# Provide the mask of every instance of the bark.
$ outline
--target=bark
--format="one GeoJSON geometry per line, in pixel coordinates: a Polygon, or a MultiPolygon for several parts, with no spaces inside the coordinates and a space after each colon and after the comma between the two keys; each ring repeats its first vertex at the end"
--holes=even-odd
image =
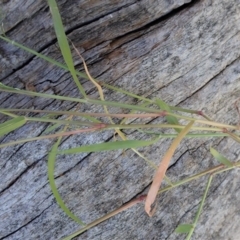
{"type": "MultiPolygon", "coordinates": [[[[108,1],[62,1],[58,1],[63,20],[68,36],[79,50],[86,61],[92,75],[102,81],[152,99],[161,98],[169,104],[186,108],[202,110],[214,120],[235,125],[239,123],[239,115],[234,104],[240,97],[240,49],[239,45],[240,33],[240,0],[212,0],[192,1],[188,0],[108,1]]],[[[51,192],[47,177],[47,155],[54,140],[43,140],[0,149],[0,239],[61,239],[81,227],[67,217],[58,206],[51,192]]],[[[57,159],[55,174],[57,187],[67,206],[86,223],[90,222],[121,206],[135,197],[147,193],[155,170],[130,150],[74,155],[60,155],[57,159]]],[[[139,204],[80,235],[77,239],[165,239],[170,240],[185,239],[185,235],[179,235],[173,232],[179,223],[191,223],[197,210],[207,182],[207,176],[162,194],[158,199],[157,211],[151,219],[145,214],[143,204],[139,204]]],[[[39,92],[75,97],[81,97],[69,73],[0,40],[0,82],[21,89],[32,89],[39,92]]],[[[47,1],[40,0],[10,1],[1,1],[0,6],[3,13],[2,25],[7,36],[13,40],[62,62],[61,54],[57,45],[47,1]]],[[[239,169],[215,176],[196,230],[192,239],[238,239],[240,235],[239,225],[240,217],[240,184],[239,169]]],[[[172,159],[167,174],[174,182],[218,164],[208,151],[211,145],[232,161],[239,160],[239,144],[228,138],[185,139],[172,159]]],[[[0,92],[0,107],[65,110],[78,109],[85,111],[103,112],[102,107],[25,96],[0,92]]],[[[115,131],[104,131],[95,133],[77,135],[65,138],[61,147],[66,148],[112,140],[115,131]]],[[[1,143],[28,137],[40,135],[49,125],[35,122],[28,124],[12,133],[1,138],[1,143]]],[[[162,140],[151,147],[138,149],[158,165],[171,140],[162,140]]],[[[114,101],[136,104],[137,100],[115,92],[105,89],[106,99],[114,101]]],[[[98,98],[97,90],[88,80],[80,79],[90,98],[98,98]]],[[[75,64],[79,70],[83,69],[80,59],[73,50],[75,64]]],[[[135,131],[125,131],[132,136],[141,139],[143,135],[135,131]]],[[[110,108],[111,112],[126,112],[123,110],[110,108]]],[[[152,122],[162,122],[158,117],[152,122]]]]}

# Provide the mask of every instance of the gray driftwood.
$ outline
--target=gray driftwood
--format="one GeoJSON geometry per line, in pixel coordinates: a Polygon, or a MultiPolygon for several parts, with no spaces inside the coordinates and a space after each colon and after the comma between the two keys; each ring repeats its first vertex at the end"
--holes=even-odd
{"type": "MultiPolygon", "coordinates": [[[[217,121],[233,124],[239,124],[239,116],[234,105],[235,101],[240,98],[240,0],[212,0],[192,1],[188,0],[110,1],[62,1],[58,1],[68,36],[73,42],[86,60],[92,75],[100,80],[150,98],[158,97],[172,105],[201,110],[217,121]]],[[[12,240],[19,239],[60,239],[81,227],[67,217],[57,205],[49,188],[47,176],[47,153],[54,141],[46,140],[0,149],[0,239],[12,240]]],[[[65,202],[75,214],[88,223],[122,205],[137,196],[146,193],[155,172],[146,163],[130,150],[123,153],[119,151],[58,157],[55,174],[57,186],[65,202]]],[[[169,240],[184,239],[184,235],[175,235],[174,230],[179,223],[188,223],[193,220],[208,178],[204,177],[198,180],[161,195],[158,200],[157,213],[151,219],[145,214],[143,204],[139,204],[84,233],[76,239],[165,239],[169,240]]],[[[80,96],[77,89],[68,73],[7,43],[0,41],[0,75],[2,83],[18,88],[75,97],[80,96]]],[[[8,37],[62,62],[56,40],[48,7],[45,0],[30,0],[14,1],[1,1],[0,6],[3,26],[8,37]]],[[[202,214],[193,239],[238,240],[240,235],[240,180],[239,169],[215,177],[202,214]]],[[[184,140],[174,156],[167,174],[173,180],[181,179],[217,164],[208,151],[212,145],[231,160],[236,161],[239,157],[239,145],[230,139],[211,139],[184,140]]],[[[103,111],[100,107],[80,105],[67,102],[28,97],[0,92],[0,106],[16,108],[57,109],[65,110],[78,108],[85,111],[103,111]]],[[[64,139],[63,148],[72,147],[97,142],[109,141],[113,136],[113,132],[108,131],[89,135],[78,135],[64,139]]],[[[1,139],[1,143],[32,136],[38,136],[47,128],[47,124],[31,123],[1,139]]],[[[170,139],[139,151],[158,164],[170,143],[170,139]]],[[[105,89],[106,99],[134,104],[136,101],[120,94],[105,89]]],[[[88,81],[81,79],[84,87],[91,98],[98,98],[97,91],[88,81]]],[[[76,66],[82,71],[82,65],[78,55],[74,53],[76,66]]],[[[139,133],[134,131],[132,136],[142,138],[139,133]]]]}

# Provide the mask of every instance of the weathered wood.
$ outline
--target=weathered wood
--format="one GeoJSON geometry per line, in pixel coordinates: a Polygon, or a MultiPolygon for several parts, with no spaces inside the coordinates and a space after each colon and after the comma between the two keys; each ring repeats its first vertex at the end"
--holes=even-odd
{"type": "MultiPolygon", "coordinates": [[[[158,97],[173,105],[202,110],[214,119],[226,123],[237,124],[239,119],[234,103],[240,96],[240,55],[239,40],[240,36],[239,1],[223,0],[186,1],[169,1],[165,0],[137,1],[58,1],[68,36],[78,48],[86,60],[92,75],[103,81],[144,96],[152,98],[158,97]]],[[[73,222],[60,210],[51,193],[47,178],[47,152],[52,146],[52,139],[0,149],[0,239],[60,239],[79,228],[77,224],[73,222]]],[[[58,157],[55,176],[58,188],[65,202],[81,219],[87,223],[105,214],[127,202],[139,194],[145,193],[151,182],[154,171],[146,163],[130,150],[124,154],[120,151],[105,152],[96,154],[86,154],[58,157]]],[[[184,235],[175,235],[174,230],[179,223],[191,222],[195,214],[206,184],[207,178],[203,178],[163,194],[159,198],[157,211],[153,218],[149,218],[144,212],[144,206],[140,204],[123,213],[116,216],[81,235],[76,239],[184,239],[184,235]]],[[[31,85],[39,92],[54,93],[67,96],[80,96],[69,74],[0,40],[1,83],[24,89],[31,85]]],[[[192,239],[238,239],[240,214],[239,191],[240,178],[238,169],[229,173],[224,173],[215,177],[196,231],[192,239]]],[[[49,11],[45,1],[20,1],[14,4],[11,0],[0,4],[5,17],[3,25],[7,35],[12,39],[58,60],[61,59],[53,30],[49,11]]],[[[230,139],[207,139],[185,140],[175,155],[167,174],[173,180],[181,179],[217,164],[210,155],[208,147],[213,146],[231,160],[239,160],[239,145],[230,139]]],[[[102,111],[100,107],[80,105],[58,101],[34,98],[0,92],[0,106],[5,107],[67,110],[78,107],[82,110],[102,111]]],[[[63,148],[73,147],[90,143],[107,141],[113,137],[113,131],[80,135],[67,138],[62,145],[63,148]]],[[[21,138],[40,135],[47,125],[32,123],[3,138],[2,143],[21,138]]],[[[149,148],[139,150],[157,164],[170,144],[170,140],[163,140],[149,148]]],[[[137,102],[121,94],[105,90],[107,99],[131,103],[137,102]]],[[[90,97],[98,98],[96,90],[87,80],[81,80],[90,97]]],[[[76,65],[82,70],[80,58],[74,52],[76,65]]],[[[141,138],[140,133],[134,132],[132,136],[141,138]]],[[[112,108],[113,112],[120,111],[112,108]]]]}

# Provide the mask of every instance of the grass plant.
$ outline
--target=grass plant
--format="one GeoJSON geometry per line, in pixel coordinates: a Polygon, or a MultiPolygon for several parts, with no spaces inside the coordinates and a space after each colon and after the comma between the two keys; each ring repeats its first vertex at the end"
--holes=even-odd
{"type": "Polygon", "coordinates": [[[73,220],[82,225],[81,229],[63,239],[71,239],[89,229],[140,202],[145,201],[145,210],[151,217],[154,212],[153,206],[156,200],[157,195],[197,179],[204,176],[208,177],[207,185],[193,223],[187,224],[181,224],[177,227],[176,232],[187,235],[185,239],[190,239],[198,222],[209,189],[213,178],[216,174],[236,168],[240,166],[240,161],[232,162],[227,159],[214,149],[210,149],[211,154],[218,160],[219,165],[211,168],[182,180],[173,182],[165,175],[170,161],[176,149],[181,143],[182,139],[187,138],[229,137],[240,143],[239,132],[239,126],[235,126],[217,122],[214,121],[200,111],[196,110],[185,109],[178,107],[170,106],[160,99],[149,99],[99,81],[91,76],[88,70],[87,65],[81,55],[72,43],[73,47],[82,60],[86,74],[75,69],[69,42],[65,33],[64,28],[58,8],[55,0],[48,0],[51,13],[58,42],[65,64],[62,64],[27,47],[13,41],[4,35],[0,36],[1,39],[22,49],[58,67],[69,71],[81,95],[81,98],[76,98],[42,93],[14,88],[0,83],[0,91],[21,95],[61,100],[65,101],[102,106],[102,113],[71,111],[56,111],[36,109],[23,109],[1,108],[0,113],[10,118],[0,125],[0,137],[5,135],[33,121],[49,123],[49,127],[41,136],[30,138],[21,139],[6,143],[0,145],[0,148],[3,148],[32,141],[51,138],[55,138],[57,141],[52,147],[48,155],[48,177],[52,192],[57,202],[63,211],[73,220]],[[157,170],[148,194],[139,197],[98,219],[90,223],[86,224],[71,212],[65,204],[57,189],[54,178],[54,172],[57,156],[60,154],[73,154],[85,152],[94,152],[115,150],[119,149],[131,149],[142,158],[152,167],[157,170]],[[64,150],[58,150],[62,140],[62,137],[76,134],[80,134],[84,132],[90,134],[95,131],[102,131],[113,130],[122,140],[101,143],[97,143],[64,150]],[[145,146],[150,146],[162,138],[173,138],[172,144],[166,152],[158,167],[150,160],[136,149],[145,146]],[[106,101],[103,92],[103,87],[121,93],[138,100],[142,104],[134,105],[111,101],[106,101]],[[79,79],[79,77],[89,80],[97,90],[99,95],[99,99],[91,99],[86,93],[79,79]],[[126,119],[132,119],[156,118],[161,117],[166,119],[167,123],[157,124],[153,124],[137,123],[139,124],[126,123],[126,119]],[[122,130],[124,129],[134,129],[146,135],[147,140],[129,140],[122,130]],[[110,113],[108,109],[110,107],[120,108],[129,110],[129,113],[124,114],[120,113],[110,113]],[[164,129],[162,128],[173,129],[175,133],[168,134],[158,133],[158,129],[164,129]],[[22,116],[23,113],[41,113],[42,117],[32,117],[22,116]],[[86,119],[81,121],[73,120],[73,116],[79,116],[86,119]],[[119,118],[122,120],[119,125],[114,122],[113,118],[119,118]],[[55,119],[48,117],[51,116],[62,116],[64,119],[55,119]],[[168,184],[165,188],[160,188],[163,180],[168,184]],[[185,120],[186,125],[180,124],[179,119],[185,120]],[[60,131],[50,134],[49,133],[58,129],[62,127],[60,131]],[[74,126],[74,130],[68,129],[74,126]],[[150,132],[151,128],[156,130],[150,132]],[[99,120],[99,117],[106,120],[99,120]]]}

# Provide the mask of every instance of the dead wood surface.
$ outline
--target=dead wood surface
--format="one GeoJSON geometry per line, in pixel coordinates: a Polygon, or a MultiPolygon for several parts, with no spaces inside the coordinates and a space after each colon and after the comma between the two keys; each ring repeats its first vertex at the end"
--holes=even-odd
{"type": "MultiPolygon", "coordinates": [[[[67,34],[79,50],[88,64],[91,74],[100,80],[150,98],[161,98],[169,104],[186,108],[202,110],[214,120],[235,125],[239,123],[239,116],[233,103],[240,98],[240,0],[212,0],[192,1],[188,0],[110,1],[66,1],[62,0],[58,2],[67,34]]],[[[50,190],[47,177],[47,152],[52,147],[53,140],[46,140],[0,149],[0,239],[60,239],[78,229],[79,225],[68,218],[57,205],[50,190]]],[[[93,221],[147,191],[155,171],[129,149],[125,153],[119,151],[63,156],[58,156],[55,174],[57,186],[67,206],[86,223],[93,221]]],[[[204,177],[163,194],[158,199],[157,213],[150,219],[145,212],[143,204],[139,204],[84,233],[75,239],[150,239],[171,240],[184,239],[184,235],[175,235],[174,230],[179,223],[189,223],[193,220],[208,178],[204,177]]],[[[75,97],[81,97],[77,89],[68,73],[15,47],[0,40],[0,82],[23,90],[33,86],[35,91],[75,97]]],[[[197,227],[192,239],[238,240],[240,235],[240,178],[238,169],[215,176],[197,227]]],[[[56,42],[49,10],[45,0],[30,0],[18,1],[8,0],[0,3],[3,15],[3,26],[7,36],[16,41],[62,62],[60,51],[56,42]]],[[[211,139],[185,139],[172,159],[167,175],[175,181],[218,164],[210,155],[209,147],[213,146],[234,162],[239,159],[240,150],[239,145],[229,138],[211,139]]],[[[103,112],[101,107],[84,105],[54,100],[35,98],[0,92],[0,107],[70,110],[78,108],[83,111],[103,112]]],[[[65,138],[62,147],[67,148],[97,142],[111,141],[114,131],[105,131],[89,135],[85,134],[65,138]]],[[[38,136],[47,128],[47,124],[31,123],[8,135],[1,139],[1,143],[32,136],[38,136]]],[[[149,148],[139,150],[158,165],[171,140],[163,140],[149,148]]],[[[136,104],[136,100],[106,89],[106,99],[136,104]]],[[[98,98],[97,92],[90,82],[80,79],[91,98],[98,98]]],[[[74,53],[76,66],[80,71],[83,67],[80,58],[74,53]]],[[[139,132],[133,132],[134,138],[143,138],[139,132]]],[[[120,109],[112,109],[113,113],[120,109]]]]}

